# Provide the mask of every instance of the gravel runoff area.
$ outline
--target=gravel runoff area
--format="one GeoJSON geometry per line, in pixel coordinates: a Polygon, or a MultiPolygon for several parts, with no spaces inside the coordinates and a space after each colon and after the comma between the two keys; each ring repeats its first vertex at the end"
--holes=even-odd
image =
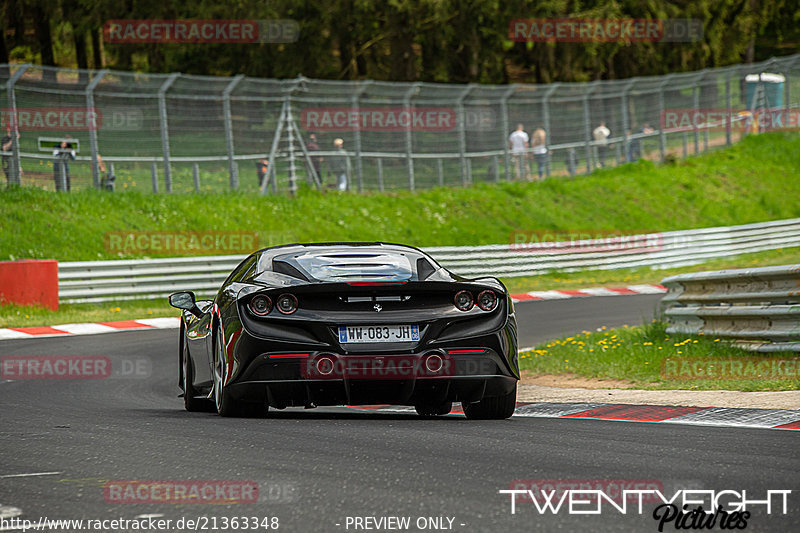
{"type": "Polygon", "coordinates": [[[601,380],[593,380],[561,378],[557,376],[525,376],[518,388],[517,401],[526,402],[548,402],[563,403],[584,402],[689,406],[778,409],[800,410],[800,390],[792,391],[748,392],[721,390],[713,391],[673,390],[640,390],[615,387],[624,386],[621,382],[605,382],[601,380]]]}

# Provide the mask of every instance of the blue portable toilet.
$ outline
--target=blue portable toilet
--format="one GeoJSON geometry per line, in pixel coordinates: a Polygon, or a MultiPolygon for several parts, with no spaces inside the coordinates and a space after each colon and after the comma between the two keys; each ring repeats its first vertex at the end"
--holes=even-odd
{"type": "MultiPolygon", "coordinates": [[[[745,77],[746,90],[745,91],[746,109],[754,109],[754,99],[756,95],[759,82],[762,84],[767,108],[779,108],[783,107],[783,103],[785,79],[784,75],[772,73],[762,73],[758,74],[750,74],[745,77]]],[[[755,103],[758,107],[761,101],[757,101],[755,103]]]]}

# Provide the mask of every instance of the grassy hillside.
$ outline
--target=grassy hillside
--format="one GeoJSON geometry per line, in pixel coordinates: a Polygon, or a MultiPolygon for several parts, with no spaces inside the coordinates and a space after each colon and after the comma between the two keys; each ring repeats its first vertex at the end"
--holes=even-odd
{"type": "Polygon", "coordinates": [[[55,258],[61,260],[86,260],[137,256],[108,252],[103,235],[110,231],[244,230],[258,232],[262,245],[296,241],[375,240],[393,241],[423,246],[506,243],[514,230],[579,230],[612,229],[631,231],[665,230],[737,224],[800,216],[800,136],[779,133],[751,137],[729,149],[659,166],[644,161],[574,179],[555,178],[539,183],[510,183],[387,194],[344,194],[307,191],[295,198],[251,195],[242,193],[156,195],[136,192],[112,193],[89,190],[62,195],[33,188],[12,189],[0,192],[0,260],[19,258],[55,258]]]}

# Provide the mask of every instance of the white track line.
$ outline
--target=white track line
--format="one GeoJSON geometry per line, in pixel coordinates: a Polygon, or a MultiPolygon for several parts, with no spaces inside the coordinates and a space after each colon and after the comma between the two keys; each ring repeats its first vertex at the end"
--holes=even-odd
{"type": "Polygon", "coordinates": [[[32,477],[38,476],[42,476],[55,475],[61,474],[64,472],[41,472],[37,473],[17,474],[12,474],[0,475],[0,479],[9,478],[32,477]]]}

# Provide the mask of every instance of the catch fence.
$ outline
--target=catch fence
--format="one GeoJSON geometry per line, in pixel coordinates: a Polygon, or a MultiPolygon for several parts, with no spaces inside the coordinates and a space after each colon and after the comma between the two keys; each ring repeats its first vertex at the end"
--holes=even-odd
{"type": "Polygon", "coordinates": [[[799,54],[756,63],[661,76],[585,83],[517,84],[502,86],[364,81],[329,81],[301,77],[290,80],[143,73],[55,68],[25,64],[0,65],[0,103],[8,147],[2,154],[9,182],[64,190],[90,187],[173,192],[239,190],[255,193],[294,193],[301,187],[333,188],[343,172],[350,191],[385,191],[531,179],[558,176],[580,175],[641,158],[660,160],[691,155],[736,142],[745,135],[764,129],[797,128],[796,114],[800,112],[800,58],[799,54]],[[520,122],[533,141],[535,129],[545,131],[545,143],[516,154],[507,139],[520,122]],[[603,121],[611,132],[605,141],[594,133],[603,121]],[[61,140],[71,146],[59,150],[61,140]],[[341,138],[341,151],[333,143],[341,138]]]}

